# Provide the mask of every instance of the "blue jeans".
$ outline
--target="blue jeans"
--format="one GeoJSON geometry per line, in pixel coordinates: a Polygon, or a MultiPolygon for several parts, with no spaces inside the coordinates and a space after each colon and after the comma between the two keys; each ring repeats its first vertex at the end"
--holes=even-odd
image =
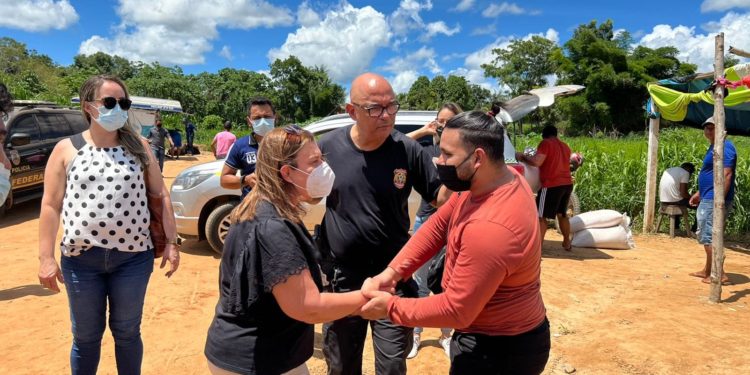
{"type": "Polygon", "coordinates": [[[161,171],[163,171],[164,157],[165,153],[164,152],[164,148],[155,147],[151,147],[153,153],[158,162],[160,170],[161,171]]]}
{"type": "MultiPolygon", "coordinates": [[[[712,244],[712,233],[714,213],[714,203],[712,199],[702,199],[697,207],[696,218],[698,229],[698,242],[704,245],[708,245],[712,244]]],[[[732,201],[730,201],[725,203],[725,220],[731,212],[732,208],[732,201]]]]}
{"type": "Polygon", "coordinates": [[[70,357],[72,375],[96,374],[100,357],[102,337],[105,329],[106,311],[109,302],[109,325],[115,344],[115,354],[118,374],[140,374],[143,351],[140,329],[145,294],[150,275],[153,269],[154,257],[153,251],[147,251],[131,253],[94,247],[76,256],[62,256],[61,265],[68,296],[72,326],[73,342],[70,357]]]}
{"type": "MultiPolygon", "coordinates": [[[[427,285],[427,279],[429,267],[433,260],[431,259],[421,266],[412,276],[416,282],[418,287],[418,297],[421,298],[429,296],[430,291],[427,285]]],[[[416,215],[413,230],[414,233],[426,222],[429,216],[422,216],[416,215]]],[[[441,330],[444,336],[450,335],[451,329],[449,328],[442,328],[441,330]]],[[[416,334],[421,334],[423,327],[415,327],[414,332],[416,334]]]]}

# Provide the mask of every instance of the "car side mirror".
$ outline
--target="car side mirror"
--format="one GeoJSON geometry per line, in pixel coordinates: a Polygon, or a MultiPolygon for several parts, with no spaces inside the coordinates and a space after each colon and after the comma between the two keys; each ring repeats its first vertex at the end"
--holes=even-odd
{"type": "Polygon", "coordinates": [[[31,141],[31,137],[29,134],[25,133],[15,133],[10,137],[10,141],[11,145],[16,147],[21,146],[28,145],[31,141]]]}

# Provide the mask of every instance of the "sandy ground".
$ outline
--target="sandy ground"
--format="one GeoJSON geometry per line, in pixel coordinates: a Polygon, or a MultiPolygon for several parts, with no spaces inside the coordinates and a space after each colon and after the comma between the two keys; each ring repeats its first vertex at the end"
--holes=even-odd
{"type": "MultiPolygon", "coordinates": [[[[553,334],[551,354],[546,374],[563,374],[574,369],[579,374],[750,374],[750,252],[741,249],[727,251],[726,270],[734,284],[723,289],[724,303],[708,304],[709,286],[687,274],[700,268],[704,252],[693,240],[657,235],[636,237],[637,249],[625,251],[578,249],[569,254],[560,249],[560,237],[551,230],[544,245],[542,289],[553,334]]],[[[68,356],[71,340],[69,315],[65,293],[55,294],[41,288],[37,280],[38,223],[39,201],[18,206],[0,221],[0,319],[5,327],[0,334],[0,374],[69,374],[68,356]]],[[[203,349],[206,332],[217,300],[218,260],[204,241],[185,243],[180,271],[168,280],[158,268],[152,276],[146,299],[142,328],[145,350],[143,374],[206,374],[207,370],[203,349]]],[[[423,346],[416,358],[407,362],[411,374],[446,374],[450,364],[437,343],[439,329],[427,329],[423,335],[423,346]]],[[[99,374],[116,374],[113,341],[107,331],[103,343],[99,374]]],[[[308,363],[312,374],[324,374],[326,369],[320,348],[320,328],[318,324],[315,353],[308,363]]],[[[169,184],[179,171],[199,160],[166,161],[165,176],[169,184]]],[[[364,374],[373,374],[372,346],[368,343],[365,352],[364,374]]]]}

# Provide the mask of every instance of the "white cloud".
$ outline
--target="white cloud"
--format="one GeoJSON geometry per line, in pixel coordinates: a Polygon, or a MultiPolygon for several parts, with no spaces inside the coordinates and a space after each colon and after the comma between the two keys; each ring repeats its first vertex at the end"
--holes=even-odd
{"type": "Polygon", "coordinates": [[[462,0],[452,9],[459,12],[464,12],[469,10],[474,4],[474,0],[462,0]]]}
{"type": "Polygon", "coordinates": [[[395,57],[388,60],[384,70],[396,73],[412,70],[417,70],[421,68],[426,68],[433,74],[440,74],[442,70],[436,61],[437,54],[434,49],[423,46],[418,50],[403,57],[395,57]]]}
{"type": "Polygon", "coordinates": [[[493,18],[498,16],[501,14],[511,14],[515,15],[530,14],[538,14],[538,11],[530,11],[520,7],[515,3],[501,2],[503,3],[497,4],[494,3],[489,6],[482,12],[482,16],[488,18],[493,18]]]}
{"type": "Polygon", "coordinates": [[[420,74],[415,70],[408,70],[400,72],[394,77],[389,77],[388,79],[392,86],[394,90],[397,94],[402,93],[406,93],[411,88],[412,84],[416,81],[420,74]]]}
{"type": "Polygon", "coordinates": [[[496,24],[492,23],[494,24],[489,24],[485,26],[481,26],[474,29],[471,33],[472,36],[489,35],[495,34],[496,32],[496,24]]]}
{"type": "Polygon", "coordinates": [[[82,43],[79,49],[79,53],[90,54],[99,51],[145,62],[158,62],[166,64],[195,64],[204,62],[204,54],[212,49],[212,41],[218,37],[218,27],[245,29],[292,25],[294,18],[288,9],[274,6],[264,0],[205,0],[198,2],[190,0],[120,0],[117,12],[122,21],[115,29],[115,35],[109,38],[95,35],[82,43]]]}
{"type": "MultiPolygon", "coordinates": [[[[517,38],[505,36],[498,38],[493,42],[470,54],[464,59],[464,66],[450,72],[449,74],[459,75],[464,77],[470,82],[481,86],[494,92],[499,90],[498,85],[495,79],[485,77],[484,70],[480,65],[492,63],[496,55],[492,54],[493,49],[502,49],[507,48],[512,40],[517,38]]],[[[551,28],[544,33],[536,33],[528,34],[520,39],[527,40],[534,36],[540,36],[559,44],[559,33],[555,30],[551,28]]]]}
{"type": "Polygon", "coordinates": [[[398,48],[398,46],[406,41],[408,33],[412,30],[419,29],[424,29],[425,24],[420,15],[421,10],[432,10],[432,0],[428,0],[423,3],[415,0],[402,0],[397,8],[388,18],[388,22],[391,30],[395,37],[394,41],[395,43],[394,48],[398,48]]]}
{"type": "Polygon", "coordinates": [[[230,61],[234,58],[233,57],[230,47],[226,45],[224,45],[219,53],[220,56],[230,61]]]}
{"type": "Polygon", "coordinates": [[[463,53],[450,53],[452,54],[444,55],[441,57],[441,61],[446,62],[455,59],[464,58],[469,54],[463,53]]]}
{"type": "Polygon", "coordinates": [[[747,32],[747,28],[750,23],[750,13],[738,14],[740,13],[729,12],[718,21],[710,22],[702,27],[708,33],[704,34],[696,33],[696,28],[679,25],[674,27],[664,24],[655,26],[652,31],[641,38],[638,44],[651,48],[657,48],[667,46],[672,46],[679,49],[678,59],[697,65],[699,71],[705,72],[713,69],[715,42],[715,35],[721,32],[725,32],[725,47],[734,46],[741,47],[750,45],[750,33],[747,32]]]}
{"type": "Polygon", "coordinates": [[[451,36],[461,31],[460,25],[457,24],[454,28],[449,28],[442,20],[437,22],[429,23],[426,27],[427,32],[420,37],[420,40],[424,42],[428,41],[433,37],[438,34],[443,34],[449,36],[451,36]]]}
{"type": "Polygon", "coordinates": [[[317,12],[312,9],[307,1],[303,1],[298,8],[297,13],[297,21],[301,26],[305,27],[309,27],[314,26],[320,23],[320,17],[317,12]]]}
{"type": "Polygon", "coordinates": [[[704,0],[701,5],[701,12],[721,11],[725,11],[734,8],[750,8],[750,0],[704,0]]]}
{"type": "Polygon", "coordinates": [[[369,6],[362,8],[356,8],[347,3],[341,3],[337,9],[331,10],[326,13],[322,22],[313,27],[303,27],[288,35],[284,44],[280,47],[269,51],[267,57],[272,61],[294,55],[306,66],[324,66],[334,81],[341,83],[346,83],[357,75],[367,70],[378,49],[387,45],[389,41],[390,31],[384,15],[369,6]]]}
{"type": "Polygon", "coordinates": [[[53,29],[62,30],[78,22],[79,16],[68,0],[6,0],[0,2],[0,27],[4,27],[32,32],[47,31],[53,29]]]}

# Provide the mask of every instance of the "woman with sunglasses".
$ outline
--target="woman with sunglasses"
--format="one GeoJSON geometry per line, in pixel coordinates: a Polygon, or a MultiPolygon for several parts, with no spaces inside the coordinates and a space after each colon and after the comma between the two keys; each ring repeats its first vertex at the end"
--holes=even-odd
{"type": "MultiPolygon", "coordinates": [[[[72,374],[96,374],[100,356],[101,342],[107,320],[106,312],[109,308],[109,325],[114,341],[118,374],[140,374],[143,351],[140,328],[145,292],[153,268],[154,252],[149,226],[151,220],[146,196],[162,198],[164,230],[168,238],[175,238],[175,225],[170,201],[157,164],[146,143],[127,120],[131,103],[124,83],[114,76],[96,76],[87,80],[80,89],[81,111],[90,126],[88,130],[58,142],[50,156],[45,172],[39,231],[39,281],[46,288],[59,293],[58,281],[65,283],[69,301],[73,338],[70,357],[72,374]],[[57,264],[54,253],[62,215],[61,268],[57,264]]],[[[164,250],[161,266],[170,261],[169,277],[177,270],[179,262],[178,246],[172,241],[164,250]]]]}
{"type": "Polygon", "coordinates": [[[308,374],[305,362],[312,356],[314,336],[313,324],[338,319],[354,313],[367,301],[359,291],[337,294],[321,293],[322,283],[317,250],[301,219],[304,214],[304,203],[317,203],[330,193],[335,176],[323,157],[312,134],[296,126],[277,128],[266,134],[260,146],[256,168],[257,183],[232,214],[233,223],[226,239],[220,269],[220,296],[214,319],[209,328],[205,351],[212,374],[308,374]]]}

